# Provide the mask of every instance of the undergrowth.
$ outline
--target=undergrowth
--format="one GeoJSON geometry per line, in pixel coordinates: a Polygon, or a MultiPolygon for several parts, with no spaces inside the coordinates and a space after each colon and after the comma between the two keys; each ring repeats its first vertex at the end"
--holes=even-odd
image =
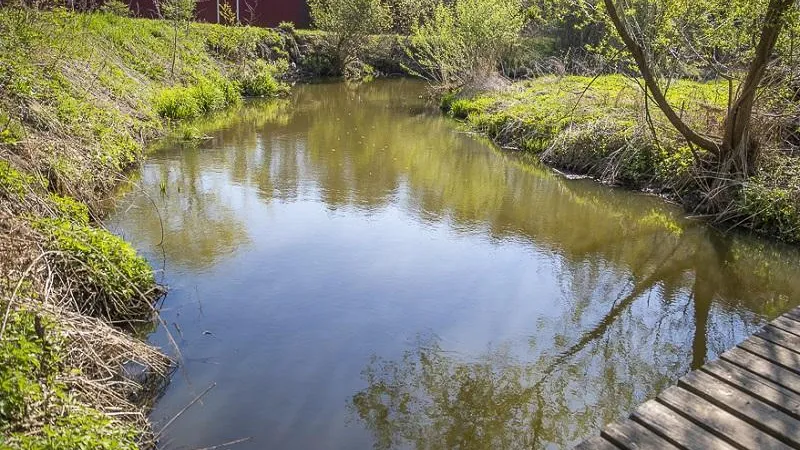
{"type": "MultiPolygon", "coordinates": [[[[595,78],[576,76],[546,76],[516,83],[506,90],[468,95],[455,93],[442,98],[442,108],[454,117],[487,134],[503,147],[535,153],[545,163],[562,170],[592,176],[602,181],[655,192],[680,201],[691,211],[703,193],[698,181],[703,178],[703,155],[694,152],[654,105],[646,105],[638,81],[619,75],[608,75],[595,78]]],[[[728,226],[742,226],[766,235],[789,241],[800,241],[800,161],[778,149],[763,154],[756,175],[742,184],[727,206],[725,220],[728,226]]],[[[672,83],[666,94],[670,103],[676,105],[684,121],[694,128],[712,135],[720,135],[728,96],[728,84],[720,82],[703,83],[681,80],[672,83]]]]}
{"type": "Polygon", "coordinates": [[[145,412],[150,393],[148,385],[126,378],[122,367],[132,361],[142,365],[156,386],[166,375],[170,362],[159,352],[126,332],[154,319],[154,301],[162,294],[151,268],[126,242],[102,228],[95,219],[102,215],[102,201],[123,177],[125,171],[144,157],[146,142],[164,133],[165,124],[236,106],[244,96],[277,96],[287,91],[283,79],[289,68],[286,36],[274,30],[193,23],[181,28],[175,38],[172,22],[127,18],[107,12],[80,14],[58,9],[46,11],[4,6],[0,10],[0,299],[0,316],[4,323],[0,338],[0,448],[45,449],[131,449],[151,446],[145,412]]]}

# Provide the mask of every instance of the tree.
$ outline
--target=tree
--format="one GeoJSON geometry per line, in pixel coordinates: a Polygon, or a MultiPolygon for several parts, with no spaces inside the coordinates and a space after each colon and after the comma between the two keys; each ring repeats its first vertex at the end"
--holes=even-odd
{"type": "Polygon", "coordinates": [[[172,22],[174,31],[173,36],[173,41],[172,56],[170,72],[171,76],[174,77],[176,59],[177,57],[178,35],[180,26],[184,26],[188,27],[189,22],[193,19],[196,5],[195,0],[167,0],[160,3],[160,11],[164,18],[172,22]]]}
{"type": "Polygon", "coordinates": [[[460,87],[473,81],[489,78],[496,73],[498,64],[519,42],[521,31],[526,22],[526,17],[518,0],[456,0],[452,7],[440,2],[429,21],[412,27],[411,48],[408,52],[422,69],[422,76],[448,88],[460,87]]]}
{"type": "Polygon", "coordinates": [[[313,21],[317,28],[328,32],[333,36],[334,53],[339,69],[343,69],[349,64],[358,60],[369,35],[381,33],[387,30],[391,25],[391,18],[388,8],[379,0],[309,0],[309,5],[313,21]]]}
{"type": "MultiPolygon", "coordinates": [[[[769,0],[765,11],[757,17],[750,17],[758,23],[759,37],[744,76],[734,96],[729,100],[730,104],[724,122],[724,135],[718,138],[702,135],[684,122],[674,107],[670,105],[657,78],[657,71],[654,62],[657,56],[653,51],[655,47],[650,38],[660,35],[664,37],[664,32],[647,33],[648,25],[637,19],[651,17],[655,15],[650,11],[658,11],[659,2],[663,11],[669,11],[669,2],[631,1],[621,13],[616,0],[602,0],[607,14],[625,47],[630,53],[642,77],[648,94],[671,123],[690,144],[707,151],[716,157],[719,165],[719,172],[735,176],[746,176],[752,172],[759,146],[751,134],[752,117],[757,92],[779,39],[786,15],[794,4],[794,0],[769,0]]],[[[732,5],[728,2],[704,2],[716,4],[713,10],[724,16],[732,5]]],[[[758,2],[751,2],[746,9],[735,9],[734,13],[744,10],[751,14],[758,11],[758,2]]],[[[677,25],[678,21],[669,19],[663,22],[666,26],[677,25]]],[[[715,22],[733,22],[726,18],[716,18],[715,22]]],[[[692,47],[691,38],[683,35],[692,47]]],[[[675,37],[681,34],[670,30],[675,37]]]]}

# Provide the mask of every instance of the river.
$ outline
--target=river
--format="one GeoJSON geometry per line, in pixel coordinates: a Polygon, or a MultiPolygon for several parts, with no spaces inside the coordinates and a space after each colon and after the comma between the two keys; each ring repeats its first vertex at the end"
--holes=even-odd
{"type": "Polygon", "coordinates": [[[736,344],[770,319],[796,305],[800,296],[799,254],[795,249],[735,233],[723,234],[685,216],[681,210],[657,198],[597,184],[590,180],[569,180],[471,134],[426,103],[422,82],[390,79],[354,87],[339,83],[296,86],[288,100],[258,101],[194,124],[192,133],[211,137],[195,143],[164,140],[132,179],[133,188],[121,195],[107,225],[133,243],[160,271],[159,278],[170,287],[162,315],[179,352],[162,326],[149,339],[182,361],[151,415],[156,431],[211,385],[217,384],[163,432],[162,449],[195,449],[243,439],[234,449],[484,449],[565,448],[597,432],[605,423],[622,417],[691,370],[736,344]]]}

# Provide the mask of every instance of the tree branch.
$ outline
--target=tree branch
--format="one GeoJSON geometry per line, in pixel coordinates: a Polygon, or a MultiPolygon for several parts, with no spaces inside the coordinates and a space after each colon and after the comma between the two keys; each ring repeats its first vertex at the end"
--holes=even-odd
{"type": "Polygon", "coordinates": [[[719,144],[698,134],[682,120],[669,103],[657,82],[643,49],[635,40],[628,30],[618,12],[613,0],[604,0],[607,13],[624,44],[630,52],[653,99],[672,125],[691,143],[718,156],[720,155],[720,148],[719,144]]]}

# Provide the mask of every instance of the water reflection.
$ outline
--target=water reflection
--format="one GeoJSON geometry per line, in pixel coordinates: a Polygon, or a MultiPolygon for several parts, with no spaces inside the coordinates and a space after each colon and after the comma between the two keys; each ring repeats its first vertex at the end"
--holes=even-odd
{"type": "MultiPolygon", "coordinates": [[[[141,187],[121,202],[114,226],[151,256],[166,255],[166,280],[177,287],[166,302],[177,311],[164,313],[187,335],[182,351],[187,358],[212,358],[227,370],[188,363],[189,378],[218,382],[216,407],[186,413],[187,425],[175,425],[169,437],[182,444],[202,446],[253,435],[252,448],[359,448],[372,444],[377,448],[518,448],[565,447],[578,441],[749,334],[758,325],[793,306],[800,294],[796,251],[742,236],[722,236],[651,197],[609,189],[585,180],[563,180],[513,155],[499,153],[424,106],[422,84],[393,80],[353,88],[336,84],[297,87],[290,101],[254,104],[194,126],[214,139],[187,146],[167,142],[142,170],[141,187]],[[187,320],[186,308],[202,299],[205,312],[187,320]],[[214,327],[216,341],[189,338],[214,327]],[[347,427],[345,409],[363,428],[347,427]],[[191,422],[206,424],[200,433],[191,422]]],[[[155,419],[179,411],[195,387],[177,379],[155,412],[155,419]]]]}

